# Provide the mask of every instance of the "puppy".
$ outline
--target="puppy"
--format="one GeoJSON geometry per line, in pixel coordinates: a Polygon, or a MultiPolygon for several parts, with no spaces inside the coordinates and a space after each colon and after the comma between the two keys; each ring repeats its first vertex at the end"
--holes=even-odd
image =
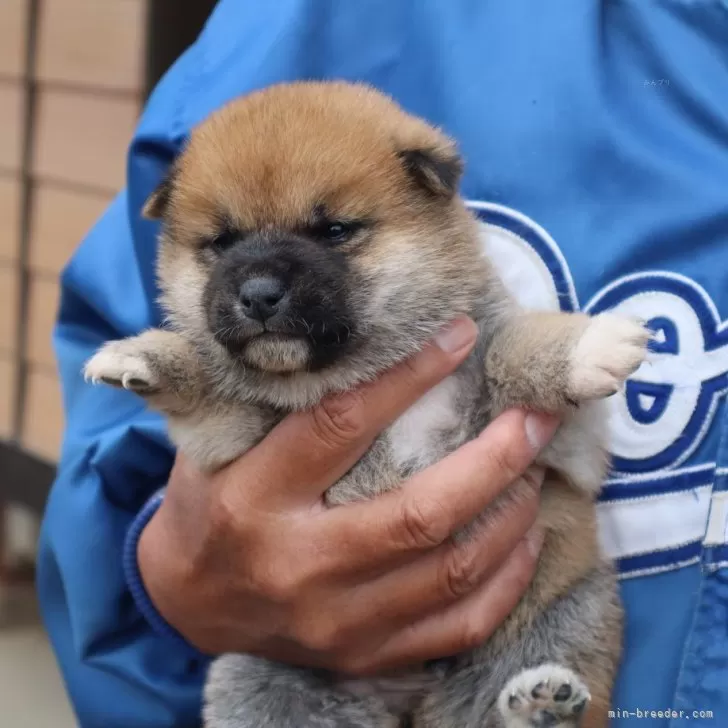
{"type": "MultiPolygon", "coordinates": [[[[286,413],[314,406],[323,396],[368,381],[419,350],[442,327],[462,313],[474,318],[480,330],[477,345],[465,363],[383,433],[363,459],[326,493],[330,505],[376,496],[475,437],[499,413],[513,405],[561,414],[565,421],[538,461],[547,471],[539,519],[547,533],[535,580],[499,631],[475,650],[396,677],[354,681],[240,655],[223,656],[212,665],[206,690],[205,722],[211,728],[394,727],[403,720],[420,728],[606,726],[611,689],[620,652],[621,616],[613,570],[598,551],[594,503],[607,469],[601,399],[614,393],[644,359],[649,334],[640,324],[605,314],[595,317],[520,310],[484,256],[476,223],[457,193],[462,163],[451,140],[369,87],[339,83],[303,83],[271,87],[231,103],[197,127],[168,177],[146,202],[145,216],[162,221],[158,265],[161,299],[169,327],[105,345],[86,365],[86,377],[135,392],[168,417],[171,438],[202,468],[213,472],[259,442],[286,413]]],[[[519,495],[518,485],[489,508],[491,513],[519,495]]]]}

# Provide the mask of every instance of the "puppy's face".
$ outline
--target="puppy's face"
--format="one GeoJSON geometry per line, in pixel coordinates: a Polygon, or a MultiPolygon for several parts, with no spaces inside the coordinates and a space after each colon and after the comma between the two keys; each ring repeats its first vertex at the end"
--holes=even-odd
{"type": "Polygon", "coordinates": [[[221,348],[227,356],[249,368],[275,375],[356,367],[368,372],[388,366],[422,345],[437,328],[471,306],[482,282],[477,269],[479,255],[472,221],[455,194],[461,163],[450,141],[423,122],[408,115],[387,98],[366,87],[343,84],[293,84],[269,88],[228,105],[197,128],[167,181],[152,195],[145,208],[147,216],[165,221],[158,266],[164,305],[173,323],[204,345],[221,348]]]}

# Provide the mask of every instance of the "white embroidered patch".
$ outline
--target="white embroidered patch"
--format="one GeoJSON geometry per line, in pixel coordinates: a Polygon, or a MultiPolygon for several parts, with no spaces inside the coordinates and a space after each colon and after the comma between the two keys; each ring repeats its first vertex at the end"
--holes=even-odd
{"type": "Polygon", "coordinates": [[[649,362],[632,378],[623,395],[611,402],[611,429],[613,436],[610,449],[615,457],[615,468],[623,472],[641,472],[677,465],[685,461],[704,439],[713,420],[718,402],[728,388],[728,327],[721,321],[715,305],[705,290],[693,281],[677,274],[661,272],[639,274],[622,278],[599,293],[585,308],[590,313],[609,309],[621,315],[640,317],[658,334],[652,345],[649,362]]]}
{"type": "Polygon", "coordinates": [[[698,284],[685,276],[665,271],[647,272],[622,277],[599,292],[581,308],[567,263],[553,238],[542,228],[522,214],[500,205],[472,202],[470,206],[481,221],[483,228],[483,247],[514,297],[524,306],[549,310],[578,311],[597,314],[607,310],[644,321],[656,334],[649,359],[630,379],[624,391],[610,400],[612,441],[611,448],[616,470],[622,474],[653,472],[683,463],[701,443],[710,429],[719,400],[728,390],[728,322],[723,321],[709,294],[698,284]]]}
{"type": "Polygon", "coordinates": [[[593,315],[609,311],[644,321],[654,334],[648,359],[627,382],[623,390],[608,400],[614,472],[603,491],[599,508],[601,539],[608,553],[616,559],[623,576],[640,576],[677,568],[700,561],[703,546],[728,546],[728,510],[724,484],[711,496],[713,481],[722,474],[713,462],[685,465],[712,431],[721,400],[728,391],[728,327],[708,292],[694,280],[672,272],[659,271],[643,272],[620,278],[597,293],[584,307],[580,305],[569,267],[556,242],[543,228],[521,213],[501,205],[473,201],[469,205],[481,222],[483,247],[514,297],[524,306],[543,310],[584,311],[593,315]]]}

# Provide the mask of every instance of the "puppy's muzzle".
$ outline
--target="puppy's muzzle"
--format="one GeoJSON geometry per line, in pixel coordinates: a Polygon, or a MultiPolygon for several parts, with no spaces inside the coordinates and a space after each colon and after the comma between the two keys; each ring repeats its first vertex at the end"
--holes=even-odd
{"type": "Polygon", "coordinates": [[[279,314],[285,314],[289,306],[290,297],[285,285],[279,278],[269,275],[253,277],[243,282],[240,287],[239,296],[242,312],[246,318],[263,323],[279,314]]]}

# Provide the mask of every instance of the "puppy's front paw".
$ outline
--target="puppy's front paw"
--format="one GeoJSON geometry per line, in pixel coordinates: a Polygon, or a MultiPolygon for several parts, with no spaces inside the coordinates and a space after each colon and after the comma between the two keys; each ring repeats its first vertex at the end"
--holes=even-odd
{"type": "Polygon", "coordinates": [[[591,697],[587,688],[574,672],[567,668],[553,664],[545,664],[535,668],[527,669],[518,674],[507,683],[498,699],[498,707],[508,728],[575,728],[579,724],[591,697]]]}
{"type": "Polygon", "coordinates": [[[572,353],[569,395],[575,402],[602,398],[616,393],[629,375],[636,371],[646,358],[647,352],[647,345],[651,337],[650,331],[634,320],[607,313],[598,315],[591,319],[572,353]]]}
{"type": "Polygon", "coordinates": [[[115,387],[129,390],[143,396],[155,393],[159,391],[161,384],[158,377],[154,372],[146,355],[142,352],[133,339],[110,342],[103,346],[87,363],[84,370],[85,379],[96,384],[101,382],[115,387]]]}

